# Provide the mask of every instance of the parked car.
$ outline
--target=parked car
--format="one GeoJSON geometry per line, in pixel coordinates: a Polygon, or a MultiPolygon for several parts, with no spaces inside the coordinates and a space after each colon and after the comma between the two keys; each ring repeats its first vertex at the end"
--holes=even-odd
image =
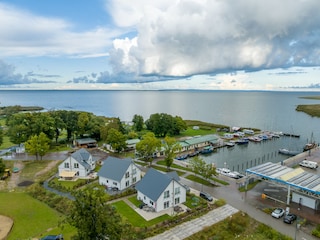
{"type": "Polygon", "coordinates": [[[283,222],[290,224],[292,224],[297,218],[297,216],[295,214],[289,213],[286,215],[285,216],[283,220],[283,222]]]}
{"type": "Polygon", "coordinates": [[[213,202],[213,197],[209,194],[205,192],[200,192],[200,197],[201,197],[206,200],[211,202],[212,200],[213,202]]]}
{"type": "Polygon", "coordinates": [[[280,218],[284,215],[285,212],[284,209],[280,208],[276,208],[272,213],[271,216],[279,219],[280,218]]]}
{"type": "Polygon", "coordinates": [[[40,239],[43,240],[64,240],[63,235],[61,234],[57,235],[48,235],[40,239]]]}

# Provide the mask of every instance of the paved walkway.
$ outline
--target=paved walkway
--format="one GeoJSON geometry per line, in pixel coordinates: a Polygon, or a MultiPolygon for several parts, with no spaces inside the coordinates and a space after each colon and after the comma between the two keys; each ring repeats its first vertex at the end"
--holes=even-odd
{"type": "Polygon", "coordinates": [[[227,204],[223,206],[213,210],[206,214],[200,217],[190,221],[181,224],[163,233],[147,239],[152,240],[160,240],[158,239],[174,240],[183,239],[188,237],[202,230],[203,228],[208,227],[216,223],[221,221],[226,218],[238,212],[238,210],[230,205],[227,204]]]}

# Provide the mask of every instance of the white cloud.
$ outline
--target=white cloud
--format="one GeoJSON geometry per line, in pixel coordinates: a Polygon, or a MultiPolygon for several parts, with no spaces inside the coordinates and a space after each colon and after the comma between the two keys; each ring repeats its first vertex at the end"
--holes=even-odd
{"type": "Polygon", "coordinates": [[[108,49],[112,44],[112,39],[122,33],[119,29],[115,30],[99,27],[88,31],[80,32],[73,31],[72,24],[61,19],[38,16],[26,11],[21,10],[5,4],[0,3],[0,47],[1,57],[16,56],[27,56],[31,57],[40,56],[65,56],[82,57],[106,54],[108,49]]]}
{"type": "MultiPolygon", "coordinates": [[[[280,1],[276,0],[263,1],[249,0],[240,0],[236,1],[230,0],[190,0],[162,1],[136,1],[114,0],[111,5],[115,22],[120,26],[130,27],[136,25],[138,33],[137,40],[137,45],[131,44],[130,50],[127,45],[117,45],[117,50],[110,54],[112,64],[116,63],[117,72],[134,72],[141,75],[146,74],[177,76],[184,76],[242,69],[255,70],[303,65],[308,66],[320,64],[319,54],[320,50],[320,5],[318,0],[284,0],[280,1]]],[[[114,42],[121,42],[121,39],[114,42]]]]}

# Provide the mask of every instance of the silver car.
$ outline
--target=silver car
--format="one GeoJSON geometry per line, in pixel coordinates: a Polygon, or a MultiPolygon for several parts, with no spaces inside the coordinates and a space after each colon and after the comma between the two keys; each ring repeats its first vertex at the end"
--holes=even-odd
{"type": "Polygon", "coordinates": [[[271,216],[277,218],[281,218],[284,214],[285,213],[284,209],[280,208],[277,208],[272,212],[271,216]]]}

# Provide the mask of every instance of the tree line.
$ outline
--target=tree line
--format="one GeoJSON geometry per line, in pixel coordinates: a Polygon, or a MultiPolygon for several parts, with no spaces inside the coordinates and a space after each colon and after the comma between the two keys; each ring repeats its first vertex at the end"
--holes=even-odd
{"type": "MultiPolygon", "coordinates": [[[[145,121],[141,115],[134,115],[132,121],[132,125],[124,124],[118,117],[111,117],[97,116],[92,113],[80,111],[75,111],[59,110],[43,112],[16,112],[18,111],[6,110],[6,129],[0,128],[0,144],[2,144],[4,135],[8,136],[11,142],[18,145],[25,143],[26,150],[31,154],[35,155],[37,159],[45,155],[49,149],[50,145],[55,144],[61,144],[70,143],[79,138],[89,137],[99,141],[107,142],[115,151],[120,152],[126,148],[126,140],[135,138],[144,139],[148,139],[148,135],[144,136],[148,133],[153,133],[153,136],[158,139],[167,136],[175,136],[188,127],[185,122],[180,116],[174,116],[164,113],[159,113],[153,114],[145,121]]],[[[155,146],[159,147],[158,141],[155,146]]]]}

